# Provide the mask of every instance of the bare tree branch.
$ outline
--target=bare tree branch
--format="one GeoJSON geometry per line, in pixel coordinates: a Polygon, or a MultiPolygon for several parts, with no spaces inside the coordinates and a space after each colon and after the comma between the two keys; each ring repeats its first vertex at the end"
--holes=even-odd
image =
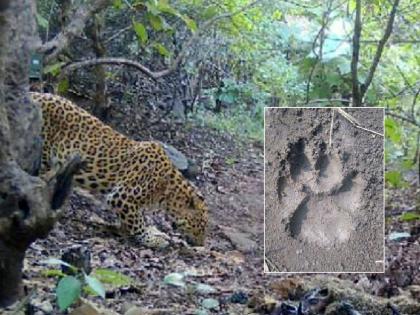
{"type": "Polygon", "coordinates": [[[55,58],[61,51],[67,47],[69,42],[75,37],[79,35],[83,30],[88,20],[93,14],[97,13],[102,10],[109,6],[113,2],[110,0],[95,0],[93,1],[85,1],[83,5],[80,6],[69,20],[71,21],[64,29],[51,40],[39,47],[39,51],[46,54],[45,60],[47,62],[55,58]]]}
{"type": "Polygon", "coordinates": [[[374,59],[372,64],[365,82],[361,87],[360,95],[362,100],[364,95],[368,89],[372,81],[375,72],[378,65],[383,52],[384,47],[390,36],[392,32],[395,17],[400,0],[395,0],[392,7],[391,11],[384,34],[379,43],[375,54],[374,59]]]}
{"type": "Polygon", "coordinates": [[[352,87],[353,105],[357,107],[361,105],[362,100],[359,83],[358,76],[358,68],[360,48],[360,40],[362,27],[361,20],[361,0],[356,0],[356,13],[354,25],[353,46],[351,65],[352,87]]]}

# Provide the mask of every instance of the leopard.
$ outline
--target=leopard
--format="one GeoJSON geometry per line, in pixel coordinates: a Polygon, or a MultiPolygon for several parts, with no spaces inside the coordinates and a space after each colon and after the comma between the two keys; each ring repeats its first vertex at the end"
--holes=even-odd
{"type": "Polygon", "coordinates": [[[45,174],[51,171],[52,165],[62,165],[71,155],[79,155],[84,163],[82,170],[74,176],[75,185],[94,194],[104,195],[105,207],[116,213],[118,228],[122,235],[135,238],[148,247],[159,247],[168,245],[166,239],[159,236],[155,227],[146,225],[145,213],[155,214],[160,209],[172,220],[174,226],[184,237],[189,244],[195,246],[203,246],[205,239],[208,222],[208,206],[203,196],[195,186],[187,180],[171,161],[160,142],[156,141],[136,141],[118,132],[66,98],[55,94],[30,92],[31,99],[41,110],[43,120],[42,127],[43,144],[40,173],[45,174]]]}

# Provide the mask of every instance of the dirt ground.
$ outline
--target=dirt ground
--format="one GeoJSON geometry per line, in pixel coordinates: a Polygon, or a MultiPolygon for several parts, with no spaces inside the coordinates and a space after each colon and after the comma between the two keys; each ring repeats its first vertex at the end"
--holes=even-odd
{"type": "MultiPolygon", "coordinates": [[[[33,292],[32,303],[35,315],[60,314],[56,305],[55,288],[59,280],[57,276],[44,274],[54,267],[41,263],[45,259],[53,257],[58,258],[71,247],[77,245],[90,252],[93,273],[99,268],[106,268],[129,276],[134,281],[129,285],[114,287],[106,286],[106,299],[84,294],[88,301],[115,314],[124,314],[132,306],[143,308],[141,314],[182,315],[205,314],[234,315],[255,314],[277,314],[274,308],[284,302],[297,305],[308,288],[327,287],[332,293],[339,284],[341,294],[334,294],[328,302],[350,301],[362,315],[392,314],[386,304],[394,300],[404,314],[414,315],[420,313],[420,303],[411,302],[420,291],[420,273],[418,269],[420,233],[414,222],[402,222],[395,216],[389,217],[386,233],[397,230],[411,232],[411,237],[400,242],[387,240],[386,273],[374,275],[342,274],[317,278],[305,275],[263,275],[263,196],[263,144],[246,141],[206,128],[185,125],[181,128],[170,121],[161,121],[159,125],[143,130],[142,125],[129,107],[117,106],[112,114],[113,128],[138,139],[157,139],[172,144],[199,165],[201,172],[192,180],[201,190],[210,208],[210,231],[204,248],[190,248],[182,245],[181,236],[173,232],[168,224],[155,220],[158,227],[173,237],[175,244],[163,251],[151,250],[137,246],[98,228],[98,221],[107,219],[109,215],[101,206],[77,192],[73,194],[59,222],[46,239],[35,242],[27,253],[24,270],[25,284],[28,293],[33,292]],[[164,277],[173,272],[186,274],[187,287],[176,287],[164,284],[164,277]],[[220,306],[205,313],[199,313],[206,298],[216,299],[220,306]],[[190,291],[191,287],[200,283],[210,285],[214,291],[200,294],[190,291]],[[298,291],[302,283],[308,284],[306,289],[298,291]],[[411,303],[405,300],[409,295],[411,303]],[[378,300],[381,304],[371,303],[378,300]]],[[[412,209],[416,190],[413,185],[409,190],[396,192],[395,203],[412,209]]],[[[391,214],[397,207],[393,206],[386,210],[391,214]]],[[[318,314],[337,314],[323,310],[318,314]]]]}
{"type": "MultiPolygon", "coordinates": [[[[266,161],[266,206],[265,210],[266,220],[266,256],[272,271],[289,272],[384,272],[384,227],[383,136],[358,128],[342,115],[340,111],[329,109],[307,109],[268,108],[266,112],[265,145],[266,161]],[[334,111],[333,125],[331,119],[334,111]]],[[[363,127],[382,134],[384,114],[383,109],[378,108],[346,109],[363,127]]]]}

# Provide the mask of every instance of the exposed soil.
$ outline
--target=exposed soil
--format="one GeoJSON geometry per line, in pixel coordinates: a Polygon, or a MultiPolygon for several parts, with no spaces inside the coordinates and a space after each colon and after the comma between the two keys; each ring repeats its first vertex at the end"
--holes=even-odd
{"type": "MultiPolygon", "coordinates": [[[[415,222],[401,223],[397,216],[391,217],[386,231],[410,231],[412,236],[400,242],[387,240],[387,268],[385,274],[369,275],[345,275],[312,277],[301,275],[263,275],[263,145],[256,143],[243,143],[234,137],[206,128],[185,125],[181,128],[168,119],[146,130],[140,128],[145,124],[133,114],[124,113],[126,106],[114,106],[119,112],[113,112],[114,128],[139,139],[148,139],[152,133],[154,138],[171,144],[196,161],[201,171],[193,181],[202,191],[210,207],[211,225],[205,248],[190,248],[183,245],[182,238],[171,230],[168,224],[159,220],[154,220],[158,227],[172,236],[174,245],[164,251],[156,251],[140,247],[101,230],[97,223],[111,215],[99,204],[79,193],[74,193],[60,221],[46,240],[39,240],[30,247],[25,262],[25,282],[29,292],[34,292],[31,302],[37,315],[61,313],[57,309],[54,291],[59,278],[45,276],[42,272],[52,268],[40,262],[45,258],[57,257],[76,244],[91,252],[92,269],[106,268],[128,275],[135,281],[132,285],[115,288],[108,287],[106,300],[88,295],[89,302],[118,314],[124,314],[131,304],[144,308],[136,314],[150,314],[187,315],[196,313],[204,298],[216,298],[220,304],[219,308],[206,313],[219,315],[276,314],[274,308],[284,301],[296,305],[306,290],[318,287],[328,287],[331,294],[327,302],[332,304],[350,301],[361,314],[381,315],[392,313],[386,306],[389,301],[395,303],[403,314],[414,315],[420,313],[420,303],[413,302],[420,292],[420,272],[418,268],[420,232],[415,222]],[[163,278],[172,272],[188,272],[187,284],[206,283],[214,288],[216,292],[205,294],[190,293],[189,289],[164,285],[163,278]]],[[[399,205],[404,201],[404,207],[413,208],[415,190],[414,185],[410,190],[398,191],[390,196],[399,205]]],[[[316,314],[338,314],[333,311],[323,310],[316,314]]],[[[389,213],[399,208],[393,206],[389,213]]]]}
{"type": "MultiPolygon", "coordinates": [[[[266,153],[266,210],[266,258],[274,267],[272,271],[299,272],[384,272],[384,242],[383,163],[383,137],[379,135],[357,128],[334,109],[334,122],[331,127],[333,109],[297,109],[271,108],[266,111],[265,149],[266,153]]],[[[379,133],[383,133],[383,109],[353,109],[347,111],[363,126],[379,133]]]]}

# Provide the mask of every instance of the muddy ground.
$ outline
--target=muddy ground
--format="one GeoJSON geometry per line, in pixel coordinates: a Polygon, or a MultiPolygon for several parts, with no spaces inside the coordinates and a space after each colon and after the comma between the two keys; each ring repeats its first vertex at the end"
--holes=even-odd
{"type": "MultiPolygon", "coordinates": [[[[291,272],[384,272],[384,253],[383,136],[358,128],[338,111],[334,109],[334,119],[332,124],[333,109],[303,109],[269,108],[266,112],[265,145],[266,161],[265,211],[266,219],[266,257],[272,271],[291,272]]],[[[383,109],[375,108],[366,108],[346,110],[362,127],[383,134],[383,109]]]]}

